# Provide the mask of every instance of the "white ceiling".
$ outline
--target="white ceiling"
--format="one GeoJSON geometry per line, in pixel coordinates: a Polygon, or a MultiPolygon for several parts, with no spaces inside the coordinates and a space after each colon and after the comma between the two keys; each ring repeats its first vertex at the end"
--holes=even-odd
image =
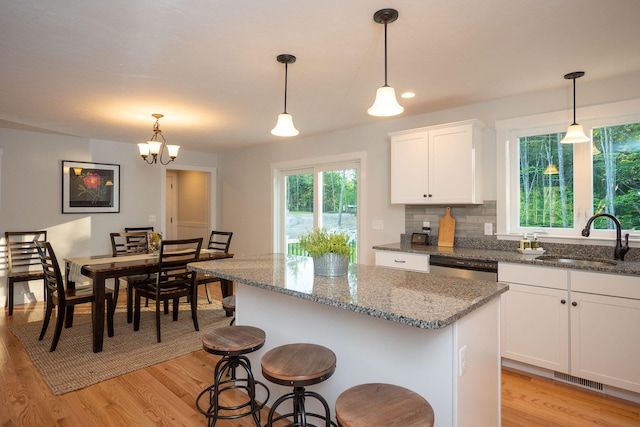
{"type": "Polygon", "coordinates": [[[372,21],[375,10],[391,7],[399,10],[399,20],[388,25],[389,83],[399,93],[410,90],[417,94],[412,100],[400,100],[408,116],[541,90],[571,86],[563,74],[581,69],[587,73],[578,83],[600,80],[640,71],[640,1],[636,0],[190,0],[19,0],[0,3],[0,126],[47,131],[85,137],[134,143],[145,141],[152,135],[153,113],[165,114],[160,124],[167,141],[189,150],[214,152],[279,141],[270,132],[283,108],[285,66],[275,61],[278,54],[291,53],[298,58],[289,68],[288,109],[301,137],[383,121],[365,113],[384,80],[383,53],[383,26],[372,21]]]}

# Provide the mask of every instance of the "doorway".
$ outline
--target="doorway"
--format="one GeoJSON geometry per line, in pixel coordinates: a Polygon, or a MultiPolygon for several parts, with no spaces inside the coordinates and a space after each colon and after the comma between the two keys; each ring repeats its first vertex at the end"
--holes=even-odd
{"type": "Polygon", "coordinates": [[[211,231],[216,225],[215,180],[216,168],[208,168],[180,167],[167,170],[164,176],[164,210],[162,222],[168,239],[181,239],[202,237],[207,242],[211,231]]]}

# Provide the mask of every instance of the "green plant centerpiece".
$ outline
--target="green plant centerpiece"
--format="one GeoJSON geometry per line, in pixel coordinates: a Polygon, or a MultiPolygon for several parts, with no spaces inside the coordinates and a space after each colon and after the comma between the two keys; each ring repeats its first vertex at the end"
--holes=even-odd
{"type": "Polygon", "coordinates": [[[351,249],[349,245],[349,236],[347,232],[339,232],[341,231],[330,232],[323,228],[319,228],[300,236],[300,248],[313,258],[314,264],[314,272],[316,275],[332,277],[347,275],[349,260],[351,249]]]}

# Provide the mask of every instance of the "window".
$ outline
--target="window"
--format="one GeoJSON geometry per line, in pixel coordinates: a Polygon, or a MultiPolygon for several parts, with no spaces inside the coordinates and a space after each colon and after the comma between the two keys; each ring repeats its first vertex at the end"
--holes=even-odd
{"type": "MultiPolygon", "coordinates": [[[[535,232],[562,238],[581,237],[581,231],[590,217],[601,212],[615,216],[621,223],[623,229],[633,233],[640,230],[640,114],[627,112],[639,110],[640,100],[583,109],[581,123],[587,133],[591,132],[592,143],[576,144],[560,144],[567,125],[562,113],[552,113],[497,122],[498,147],[503,146],[505,155],[498,157],[498,170],[504,170],[506,174],[498,177],[498,235],[518,235],[535,232]]],[[[605,239],[613,238],[614,222],[605,217],[596,219],[592,225],[592,236],[605,239]]]]}
{"type": "MultiPolygon", "coordinates": [[[[625,230],[640,230],[640,122],[622,125],[594,128],[592,132],[593,146],[593,213],[607,213],[616,216],[625,230]]],[[[611,220],[605,220],[598,222],[594,222],[593,227],[597,229],[601,228],[608,229],[614,228],[611,220]]]]}
{"type": "Polygon", "coordinates": [[[359,218],[361,161],[357,158],[346,161],[336,161],[341,158],[311,160],[311,166],[300,167],[299,163],[310,163],[306,160],[289,165],[279,165],[274,168],[274,224],[274,247],[276,252],[298,255],[304,255],[300,249],[298,241],[300,235],[316,228],[345,231],[349,234],[352,247],[351,262],[357,262],[357,250],[359,239],[359,218]]]}

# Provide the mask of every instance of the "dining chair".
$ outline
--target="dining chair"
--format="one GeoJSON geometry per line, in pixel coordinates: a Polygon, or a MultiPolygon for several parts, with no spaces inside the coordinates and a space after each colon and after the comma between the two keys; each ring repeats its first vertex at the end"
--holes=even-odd
{"type": "MultiPolygon", "coordinates": [[[[137,254],[148,253],[147,240],[147,232],[143,231],[131,232],[116,232],[110,233],[112,252],[113,257],[123,256],[137,254]]],[[[150,280],[154,280],[154,277],[148,274],[124,276],[115,279],[114,290],[114,309],[117,304],[120,285],[126,286],[127,292],[127,322],[132,324],[133,318],[133,289],[137,286],[143,285],[150,280]]]]}
{"type": "MultiPolygon", "coordinates": [[[[7,249],[7,283],[8,305],[8,313],[10,317],[13,313],[14,303],[14,287],[15,283],[32,281],[44,279],[44,274],[40,265],[40,261],[35,243],[37,241],[46,241],[47,235],[46,231],[8,232],[5,232],[5,238],[7,249]]],[[[44,285],[44,297],[46,297],[46,282],[44,285]]]]}
{"type": "MultiPolygon", "coordinates": [[[[125,232],[145,232],[145,234],[149,232],[154,232],[154,227],[152,226],[145,226],[143,227],[125,227],[125,232]]],[[[130,237],[130,239],[135,239],[134,237],[130,237]]],[[[146,235],[145,238],[146,240],[146,235]]]]}
{"type": "MultiPolygon", "coordinates": [[[[95,296],[91,287],[87,287],[76,289],[70,289],[65,285],[58,261],[50,243],[45,241],[36,241],[35,243],[43,271],[45,283],[47,287],[47,296],[46,311],[41,331],[38,340],[42,340],[45,336],[54,306],[58,308],[55,331],[49,352],[55,351],[62,331],[63,323],[66,329],[72,327],[73,319],[72,314],[65,323],[67,309],[72,311],[75,305],[94,302],[95,296]]],[[[114,304],[113,291],[108,289],[105,292],[105,298],[107,302],[107,328],[109,337],[114,336],[114,324],[113,320],[114,304]]]]}
{"type": "Polygon", "coordinates": [[[134,331],[139,331],[141,310],[140,304],[142,296],[156,301],[155,308],[157,342],[161,342],[160,313],[160,302],[172,300],[173,304],[173,322],[178,320],[178,309],[179,299],[184,296],[189,298],[191,309],[191,315],[195,330],[199,330],[197,315],[197,287],[195,281],[195,272],[187,270],[187,264],[198,260],[203,241],[202,237],[192,239],[166,240],[161,241],[159,256],[159,262],[155,281],[151,281],[134,289],[135,298],[134,317],[134,331]]]}
{"type": "MultiPolygon", "coordinates": [[[[233,233],[234,232],[216,231],[212,231],[209,240],[207,249],[228,253],[233,233]]],[[[208,274],[199,272],[196,276],[196,282],[197,286],[204,285],[207,299],[208,302],[211,303],[209,288],[209,283],[221,282],[221,278],[208,274]]]]}

